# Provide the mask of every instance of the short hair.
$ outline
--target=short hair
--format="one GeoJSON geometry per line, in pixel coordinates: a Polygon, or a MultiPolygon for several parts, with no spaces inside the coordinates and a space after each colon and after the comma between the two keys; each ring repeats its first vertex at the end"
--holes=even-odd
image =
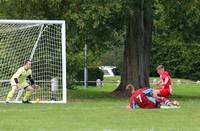
{"type": "Polygon", "coordinates": [[[28,62],[33,62],[31,60],[26,60],[24,63],[25,66],[28,62]]]}
{"type": "Polygon", "coordinates": [[[128,84],[126,87],[127,91],[130,87],[135,87],[131,84],[128,84]]]}
{"type": "Polygon", "coordinates": [[[156,70],[160,69],[164,69],[164,66],[162,65],[158,65],[156,69],[156,70]]]}

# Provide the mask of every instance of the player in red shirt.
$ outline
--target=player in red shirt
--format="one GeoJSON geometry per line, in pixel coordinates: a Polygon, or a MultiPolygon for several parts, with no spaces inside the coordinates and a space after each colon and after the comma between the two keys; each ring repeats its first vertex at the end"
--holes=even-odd
{"type": "Polygon", "coordinates": [[[164,103],[165,104],[171,108],[177,108],[176,104],[172,103],[171,101],[166,98],[162,97],[153,97],[152,94],[154,90],[155,89],[143,87],[137,90],[135,88],[133,85],[129,84],[127,87],[128,92],[131,94],[130,101],[130,108],[132,109],[136,109],[136,105],[137,105],[141,108],[151,109],[154,108],[160,108],[160,103],[164,103]]]}
{"type": "Polygon", "coordinates": [[[172,83],[171,78],[168,72],[164,70],[164,66],[163,65],[159,65],[157,68],[157,72],[160,76],[160,80],[159,81],[156,85],[160,86],[158,87],[160,88],[156,88],[154,92],[154,96],[156,96],[169,97],[171,95],[172,91],[172,83]]]}

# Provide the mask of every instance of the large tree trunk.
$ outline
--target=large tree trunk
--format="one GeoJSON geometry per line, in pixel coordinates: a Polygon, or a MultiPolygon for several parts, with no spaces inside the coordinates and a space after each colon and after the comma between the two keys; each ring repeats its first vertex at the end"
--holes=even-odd
{"type": "Polygon", "coordinates": [[[130,11],[128,19],[127,40],[126,44],[125,45],[123,61],[123,68],[121,78],[121,82],[117,89],[111,94],[115,95],[122,94],[126,94],[126,90],[125,89],[127,84],[132,84],[139,88],[142,86],[149,86],[149,80],[150,58],[150,54],[152,38],[152,27],[153,23],[152,8],[152,0],[135,0],[135,1],[132,5],[132,7],[133,11],[130,11]]]}

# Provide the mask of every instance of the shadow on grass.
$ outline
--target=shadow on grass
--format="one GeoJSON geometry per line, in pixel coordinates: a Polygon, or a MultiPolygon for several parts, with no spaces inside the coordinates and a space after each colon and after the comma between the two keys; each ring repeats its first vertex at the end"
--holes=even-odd
{"type": "Polygon", "coordinates": [[[95,100],[93,101],[102,100],[106,101],[109,100],[107,101],[122,100],[126,100],[130,98],[128,97],[113,97],[110,93],[112,92],[106,91],[100,88],[86,89],[82,89],[76,88],[78,89],[69,89],[68,92],[69,96],[68,94],[68,99],[69,101],[80,100],[95,100]]]}
{"type": "MultiPolygon", "coordinates": [[[[68,92],[68,100],[71,101],[99,101],[103,100],[104,101],[110,101],[125,100],[129,100],[129,97],[114,97],[111,95],[111,91],[105,91],[104,89],[100,88],[90,88],[86,89],[80,88],[76,88],[78,89],[69,89],[68,92]]],[[[200,94],[199,96],[196,94],[174,94],[168,99],[173,100],[178,100],[182,101],[193,100],[199,100],[200,102],[200,94]]]]}

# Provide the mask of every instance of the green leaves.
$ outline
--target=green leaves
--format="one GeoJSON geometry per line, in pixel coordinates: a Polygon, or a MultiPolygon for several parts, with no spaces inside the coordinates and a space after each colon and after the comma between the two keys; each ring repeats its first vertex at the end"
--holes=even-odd
{"type": "Polygon", "coordinates": [[[156,7],[155,18],[156,16],[155,22],[155,26],[157,26],[156,28],[158,29],[167,35],[167,37],[172,37],[175,35],[176,35],[180,36],[182,40],[186,43],[192,43],[199,42],[200,38],[200,2],[197,0],[156,0],[155,9],[156,7]]]}

